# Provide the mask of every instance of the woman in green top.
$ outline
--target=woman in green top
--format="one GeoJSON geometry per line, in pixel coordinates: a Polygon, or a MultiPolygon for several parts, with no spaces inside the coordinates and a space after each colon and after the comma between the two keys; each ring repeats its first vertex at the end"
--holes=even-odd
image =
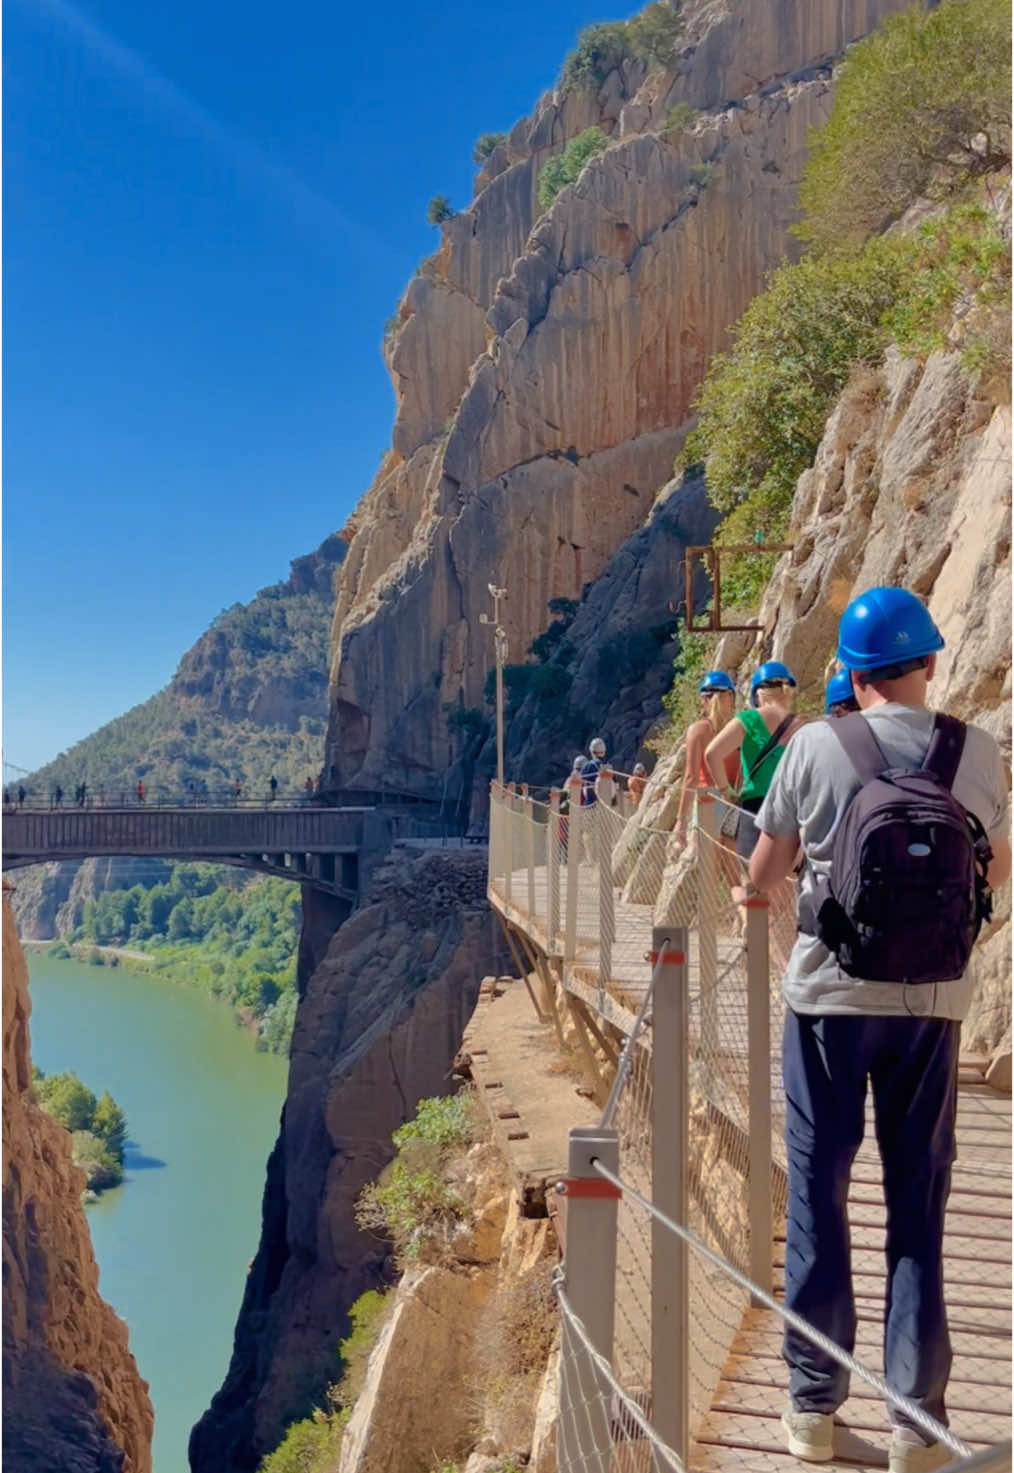
{"type": "Polygon", "coordinates": [[[750,707],[736,714],[712,740],[705,751],[705,762],[716,786],[721,786],[722,760],[738,750],[740,754],[741,780],[735,799],[741,809],[736,845],[737,852],[742,859],[748,859],[757,842],[758,832],[752,816],[761,806],[787,742],[804,720],[792,712],[793,691],[797,683],[790,669],[779,661],[767,661],[755,671],[750,683],[750,707]]]}

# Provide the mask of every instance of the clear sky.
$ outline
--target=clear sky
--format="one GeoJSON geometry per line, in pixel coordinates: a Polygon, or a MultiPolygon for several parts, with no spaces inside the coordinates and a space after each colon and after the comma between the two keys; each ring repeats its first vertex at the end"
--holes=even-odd
{"type": "Polygon", "coordinates": [[[473,142],[480,133],[508,129],[552,82],[581,25],[631,9],[583,0],[519,0],[512,8],[446,0],[443,5],[246,0],[8,0],[4,23],[4,758],[32,769],[167,683],[180,656],[220,610],[287,576],[289,558],[309,551],[340,526],[371,479],[389,437],[394,401],[379,350],[382,329],[416,263],[439,243],[424,208],[438,191],[462,206],[471,196],[473,142]]]}

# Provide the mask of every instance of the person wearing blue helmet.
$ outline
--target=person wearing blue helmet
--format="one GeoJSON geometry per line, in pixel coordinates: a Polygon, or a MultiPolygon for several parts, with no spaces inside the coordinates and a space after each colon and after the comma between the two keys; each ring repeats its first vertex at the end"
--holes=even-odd
{"type": "MultiPolygon", "coordinates": [[[[712,778],[704,763],[704,753],[708,744],[732,716],[735,706],[735,685],[728,673],[717,668],[707,672],[699,683],[700,717],[687,728],[683,779],[674,834],[675,843],[682,848],[686,843],[688,821],[693,810],[694,796],[697,788],[712,786],[712,778]]],[[[729,780],[734,780],[735,762],[729,780]]],[[[719,815],[720,822],[724,815],[724,809],[719,815]]]]}
{"type": "Polygon", "coordinates": [[[849,670],[841,670],[836,673],[827,684],[825,695],[825,714],[837,717],[860,710],[853,691],[851,676],[849,670]]]}
{"type": "Polygon", "coordinates": [[[756,843],[757,833],[753,816],[759,809],[787,744],[803,721],[792,712],[792,694],[797,682],[791,670],[780,661],[771,660],[764,663],[753,673],[750,683],[750,707],[738,713],[712,739],[705,752],[705,763],[716,786],[728,786],[741,812],[736,831],[736,851],[743,860],[748,859],[756,843]],[[737,779],[728,781],[726,765],[731,759],[736,765],[737,779]]]}
{"type": "MultiPolygon", "coordinates": [[[[879,936],[919,893],[903,887],[921,856],[949,886],[956,848],[942,848],[938,829],[922,829],[910,791],[954,809],[963,843],[974,833],[982,882],[995,888],[1010,874],[1009,809],[1004,765],[997,744],[987,731],[940,716],[927,706],[928,686],[944,641],[924,602],[904,588],[877,587],[854,599],[840,619],[838,651],[860,709],[857,714],[811,723],[793,739],[756,818],[760,836],[750,864],[751,886],[767,891],[788,876],[801,844],[804,856],[798,895],[800,929],[786,969],[783,1065],[788,1176],[785,1303],[847,1351],[853,1350],[856,1329],[846,1204],[852,1163],[864,1135],[866,1091],[872,1092],[887,1211],[887,1288],[884,1332],[885,1380],[940,1423],[946,1424],[945,1392],[952,1360],[943,1293],[943,1229],[955,1144],[956,1086],[960,1029],[973,989],[963,965],[936,978],[924,938],[939,924],[960,953],[975,935],[974,923],[950,936],[949,889],[933,888],[920,922],[902,925],[876,981],[845,969],[850,947],[866,944],[841,902],[847,872],[873,895],[879,936]],[[858,831],[846,819],[853,803],[882,820],[900,805],[904,854],[896,860],[890,889],[867,864],[860,843],[849,849],[845,839],[858,831]],[[836,932],[829,923],[838,917],[847,924],[836,932]]],[[[790,1401],[782,1420],[790,1453],[809,1462],[834,1457],[834,1415],[848,1395],[848,1375],[831,1359],[790,1328],[784,1342],[790,1401]]],[[[889,1473],[929,1473],[951,1461],[951,1453],[892,1404],[889,1473]]]]}

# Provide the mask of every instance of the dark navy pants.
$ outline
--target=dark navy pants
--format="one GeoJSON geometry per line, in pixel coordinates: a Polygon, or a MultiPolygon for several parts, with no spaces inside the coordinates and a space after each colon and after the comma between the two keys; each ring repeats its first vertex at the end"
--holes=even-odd
{"type": "MultiPolygon", "coordinates": [[[[847,1200],[851,1165],[863,1138],[867,1079],[871,1086],[887,1208],[887,1285],[884,1328],[884,1372],[887,1383],[946,1425],[944,1393],[952,1364],[943,1291],[942,1255],[944,1216],[955,1152],[954,1133],[960,1024],[944,1019],[847,1015],[803,1015],[787,1011],[783,1059],[789,1180],[785,1282],[785,1303],[848,1351],[854,1350],[856,1323],[851,1274],[847,1200]]],[[[797,1332],[787,1329],[784,1345],[794,1409],[832,1414],[848,1397],[849,1374],[797,1332]]],[[[902,1413],[889,1409],[894,1425],[910,1425],[902,1413]]]]}

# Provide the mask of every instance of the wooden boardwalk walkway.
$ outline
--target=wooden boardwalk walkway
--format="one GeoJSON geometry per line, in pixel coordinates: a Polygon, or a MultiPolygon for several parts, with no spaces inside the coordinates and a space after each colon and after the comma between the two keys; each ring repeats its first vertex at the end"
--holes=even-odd
{"type": "MultiPolygon", "coordinates": [[[[945,1250],[947,1296],[954,1353],[948,1403],[953,1430],[976,1449],[1011,1437],[1011,1100],[989,1090],[973,1060],[964,1062],[959,1080],[958,1153],[948,1211],[945,1250]]],[[[771,1311],[747,1309],[737,1332],[732,1326],[709,1410],[700,1423],[689,1463],[701,1473],[787,1473],[799,1465],[785,1450],[780,1421],[788,1375],[780,1354],[781,1324],[771,1311]]],[[[609,982],[598,988],[598,886],[584,882],[579,897],[576,958],[567,968],[566,984],[589,1004],[597,996],[601,1013],[626,1033],[649,980],[648,950],[652,925],[652,906],[624,904],[618,890],[614,895],[615,934],[609,982]]],[[[859,1320],[857,1355],[870,1369],[882,1374],[885,1215],[879,1161],[870,1114],[866,1139],[855,1164],[849,1200],[854,1282],[859,1320]]],[[[886,1467],[889,1426],[883,1405],[874,1392],[855,1380],[842,1411],[836,1459],[827,1468],[886,1467]]],[[[490,891],[491,904],[545,957],[560,951],[547,934],[548,888],[545,868],[513,872],[507,901],[502,878],[490,891]]],[[[730,994],[722,1003],[720,1031],[722,1061],[729,1066],[744,1058],[741,1002],[735,998],[736,975],[726,978],[730,994]]],[[[776,1234],[774,1249],[775,1291],[781,1294],[785,1236],[776,1234]]],[[[732,934],[719,937],[719,967],[722,972],[740,944],[732,934]]],[[[777,1096],[777,1007],[773,1005],[773,1090],[777,1096]]],[[[697,978],[692,964],[689,988],[693,999],[697,978]]]]}

